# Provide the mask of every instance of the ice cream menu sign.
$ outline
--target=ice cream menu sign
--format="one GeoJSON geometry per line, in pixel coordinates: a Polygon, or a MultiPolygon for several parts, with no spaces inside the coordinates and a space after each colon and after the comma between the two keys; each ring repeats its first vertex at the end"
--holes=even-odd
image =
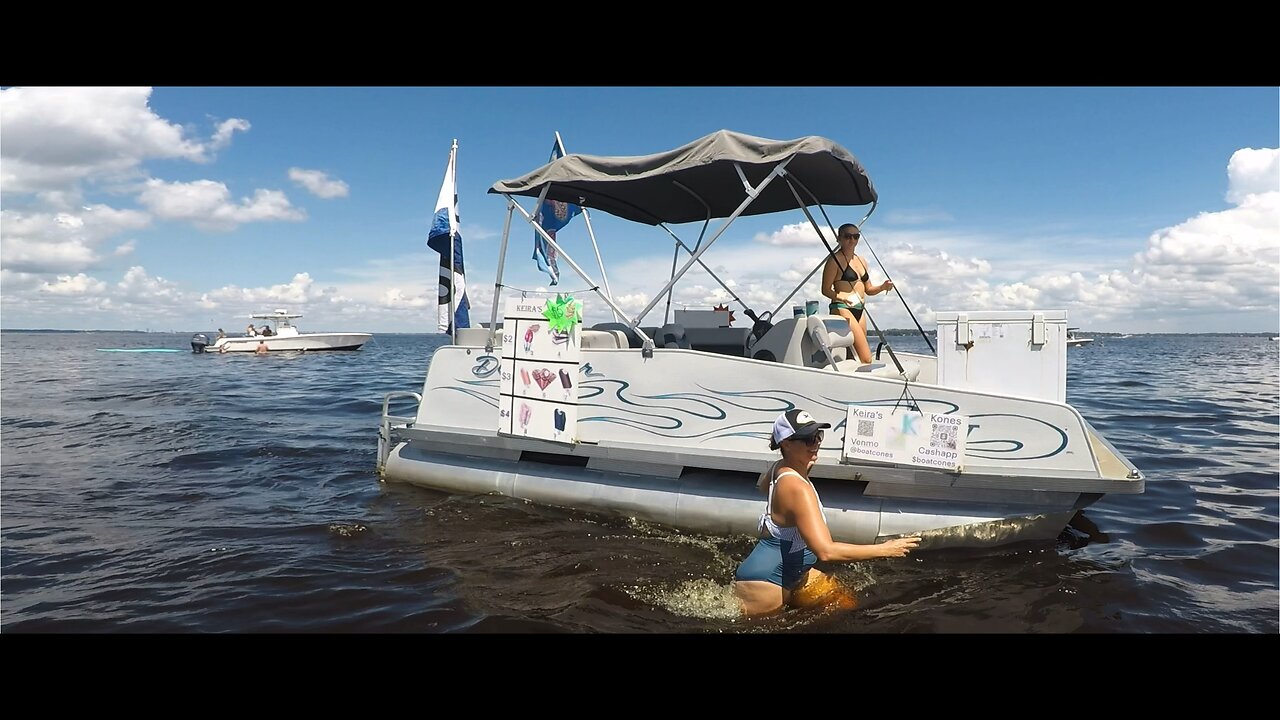
{"type": "Polygon", "coordinates": [[[512,298],[507,301],[503,322],[499,409],[499,433],[569,443],[577,442],[576,427],[580,352],[579,335],[582,314],[580,302],[568,295],[557,295],[551,298],[512,298]]]}

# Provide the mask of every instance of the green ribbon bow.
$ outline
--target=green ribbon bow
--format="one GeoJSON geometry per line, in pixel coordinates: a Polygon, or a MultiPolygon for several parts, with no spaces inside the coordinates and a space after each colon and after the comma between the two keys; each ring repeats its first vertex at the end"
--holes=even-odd
{"type": "Polygon", "coordinates": [[[552,299],[548,299],[542,314],[547,319],[550,329],[555,332],[569,333],[575,324],[581,321],[580,305],[569,295],[558,294],[552,299]]]}

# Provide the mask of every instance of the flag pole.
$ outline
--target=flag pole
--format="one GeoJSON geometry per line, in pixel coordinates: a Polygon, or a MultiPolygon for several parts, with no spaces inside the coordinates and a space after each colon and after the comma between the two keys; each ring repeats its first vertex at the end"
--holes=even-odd
{"type": "Polygon", "coordinates": [[[457,345],[456,300],[456,236],[458,231],[456,226],[457,198],[456,154],[458,143],[456,137],[452,143],[449,160],[450,174],[453,180],[453,200],[450,204],[449,211],[449,227],[450,231],[449,242],[450,264],[449,300],[449,326],[451,330],[451,344],[457,345]]]}
{"type": "MultiPolygon", "coordinates": [[[[612,297],[611,291],[601,256],[591,223],[588,209],[581,202],[582,198],[579,198],[579,205],[582,209],[582,213],[587,229],[601,272],[601,276],[606,294],[612,297]]],[[[568,155],[563,143],[560,135],[557,130],[555,133],[556,142],[561,156],[568,155]]],[[[615,322],[620,322],[619,313],[612,307],[615,322]]]]}

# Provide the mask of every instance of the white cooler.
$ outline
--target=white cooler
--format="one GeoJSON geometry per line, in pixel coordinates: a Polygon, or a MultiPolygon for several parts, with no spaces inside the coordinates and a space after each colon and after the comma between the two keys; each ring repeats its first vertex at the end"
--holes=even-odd
{"type": "Polygon", "coordinates": [[[941,386],[976,390],[1062,402],[1066,401],[1067,314],[1065,310],[941,312],[936,312],[937,330],[937,382],[941,386]]]}

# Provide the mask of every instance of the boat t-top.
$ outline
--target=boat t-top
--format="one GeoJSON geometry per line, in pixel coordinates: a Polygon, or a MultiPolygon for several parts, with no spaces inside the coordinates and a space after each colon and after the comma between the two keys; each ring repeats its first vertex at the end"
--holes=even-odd
{"type": "Polygon", "coordinates": [[[205,334],[197,334],[192,339],[192,350],[197,353],[210,352],[222,353],[237,352],[257,353],[260,346],[265,346],[267,352],[289,351],[358,350],[372,338],[372,334],[355,332],[303,333],[291,322],[303,316],[283,309],[277,309],[270,313],[251,314],[249,318],[265,321],[265,331],[217,338],[211,344],[205,334]]]}

